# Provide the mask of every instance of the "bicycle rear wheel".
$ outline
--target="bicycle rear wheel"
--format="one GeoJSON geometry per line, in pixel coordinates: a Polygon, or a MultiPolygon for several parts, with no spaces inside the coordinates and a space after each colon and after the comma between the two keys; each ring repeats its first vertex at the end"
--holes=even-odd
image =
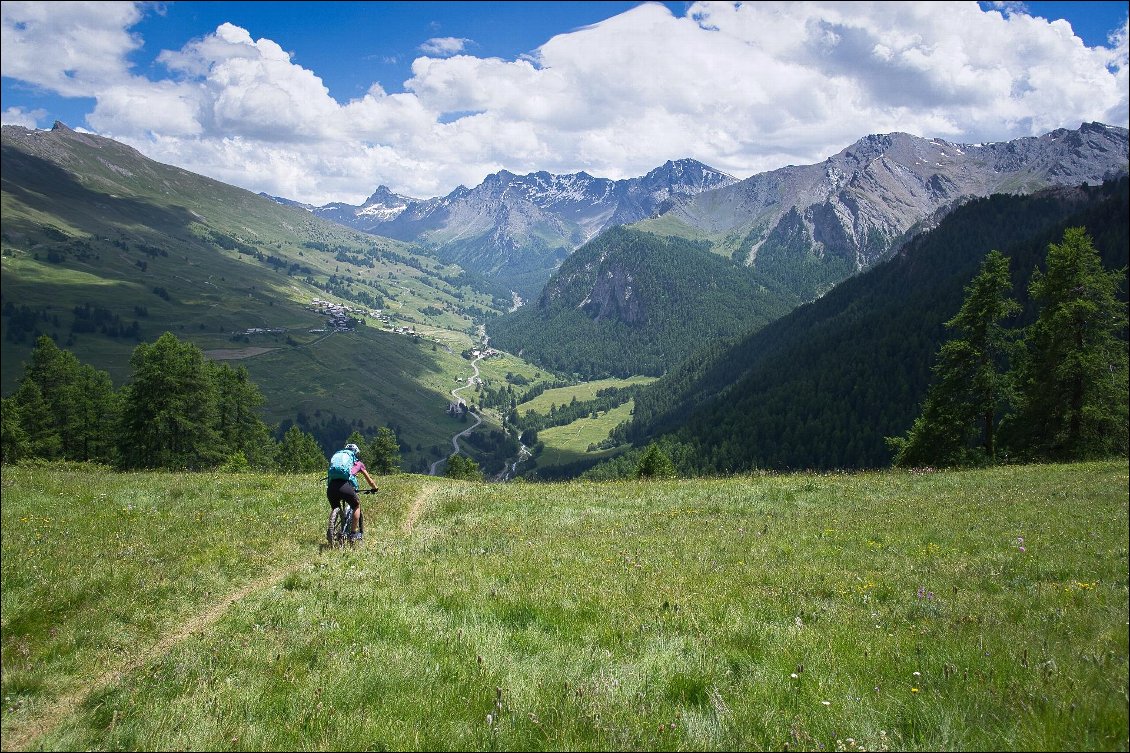
{"type": "Polygon", "coordinates": [[[327,540],[330,546],[335,547],[339,547],[343,546],[346,540],[347,529],[345,520],[346,516],[343,512],[341,507],[339,506],[333,509],[331,513],[330,522],[327,531],[327,540]]]}

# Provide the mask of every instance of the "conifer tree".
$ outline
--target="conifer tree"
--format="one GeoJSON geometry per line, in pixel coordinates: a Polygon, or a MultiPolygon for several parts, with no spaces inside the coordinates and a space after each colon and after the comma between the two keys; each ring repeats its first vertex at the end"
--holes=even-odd
{"type": "Polygon", "coordinates": [[[636,474],[638,478],[647,479],[656,479],[675,478],[677,474],[673,463],[668,455],[656,444],[652,443],[648,446],[637,467],[636,474]]]}
{"type": "Polygon", "coordinates": [[[368,447],[371,460],[370,467],[376,474],[387,475],[399,472],[401,459],[399,443],[393,430],[387,427],[381,427],[368,447]]]}
{"type": "Polygon", "coordinates": [[[477,481],[482,480],[482,473],[477,462],[472,459],[456,453],[449,457],[447,463],[445,471],[445,477],[462,480],[470,480],[477,481]]]}
{"type": "Polygon", "coordinates": [[[20,405],[14,397],[0,399],[0,463],[16,462],[30,455],[30,440],[22,425],[20,410],[20,405]]]}
{"type": "Polygon", "coordinates": [[[895,451],[894,464],[898,466],[947,466],[994,461],[996,453],[995,439],[998,421],[1009,393],[1006,365],[1012,341],[1002,325],[1003,320],[1019,311],[1019,305],[1010,297],[1011,285],[1007,257],[995,250],[986,256],[977,275],[965,289],[965,299],[958,313],[945,324],[958,335],[940,348],[934,370],[935,380],[927,392],[922,411],[905,437],[888,438],[888,444],[895,451]]]}
{"type": "Polygon", "coordinates": [[[1019,380],[1021,393],[1020,410],[1009,432],[1011,445],[1020,455],[1036,459],[1071,460],[1126,454],[1128,446],[1127,345],[1123,338],[1127,322],[1127,304],[1118,298],[1118,290],[1126,281],[1126,269],[1107,272],[1085,228],[1068,228],[1061,244],[1049,244],[1045,272],[1035,272],[1029,286],[1031,298],[1040,305],[1039,317],[1028,329],[1019,380]]]}
{"type": "Polygon", "coordinates": [[[42,436],[45,424],[58,436],[58,449],[47,449],[54,444],[38,441],[36,453],[51,452],[40,457],[59,457],[72,460],[109,462],[113,458],[116,444],[115,427],[118,408],[117,397],[108,374],[81,362],[69,351],[61,350],[49,336],[40,336],[26,363],[24,380],[33,383],[38,389],[44,404],[40,413],[25,407],[20,411],[26,432],[35,436],[42,436]],[[41,426],[31,426],[28,422],[35,422],[41,426]]]}
{"type": "Polygon", "coordinates": [[[120,395],[114,388],[108,373],[97,369],[87,364],[78,364],[74,377],[74,387],[78,395],[69,430],[69,442],[66,450],[68,458],[109,463],[116,459],[118,450],[117,424],[120,411],[120,395]]]}
{"type": "Polygon", "coordinates": [[[276,463],[278,470],[292,473],[325,472],[328,461],[319,445],[313,436],[303,431],[297,425],[292,425],[284,435],[277,448],[276,463]]]}
{"type": "Polygon", "coordinates": [[[216,389],[212,374],[201,350],[193,344],[179,341],[173,334],[166,332],[152,344],[139,344],[130,359],[133,372],[131,381],[123,390],[121,429],[120,464],[127,469],[153,468],[194,470],[214,467],[225,459],[224,446],[216,427],[217,404],[216,389]]]}
{"type": "Polygon", "coordinates": [[[211,375],[216,388],[217,412],[217,430],[226,455],[233,458],[237,452],[243,455],[246,464],[253,468],[265,469],[275,461],[276,448],[269,429],[258,415],[258,409],[265,401],[257,385],[251,380],[246,367],[233,368],[225,364],[210,364],[211,375]]]}

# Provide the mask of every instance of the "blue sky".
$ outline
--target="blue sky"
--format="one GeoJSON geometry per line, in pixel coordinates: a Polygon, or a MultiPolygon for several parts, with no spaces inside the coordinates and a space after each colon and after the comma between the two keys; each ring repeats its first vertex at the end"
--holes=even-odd
{"type": "Polygon", "coordinates": [[[1003,140],[1095,120],[1127,126],[1126,2],[705,3],[571,2],[314,2],[26,3],[3,2],[2,122],[46,129],[56,120],[126,142],[152,157],[247,188],[320,204],[335,200],[358,203],[380,184],[417,198],[445,194],[460,184],[475,185],[495,170],[586,172],[612,178],[638,176],[669,159],[692,156],[740,178],[782,165],[817,162],[867,134],[896,130],[961,142],[1003,140]]]}

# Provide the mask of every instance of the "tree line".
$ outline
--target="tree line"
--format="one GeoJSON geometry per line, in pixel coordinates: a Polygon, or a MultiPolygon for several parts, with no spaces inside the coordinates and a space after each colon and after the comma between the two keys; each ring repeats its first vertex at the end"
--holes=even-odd
{"type": "Polygon", "coordinates": [[[1127,324],[1126,304],[1117,297],[1128,270],[1106,271],[1084,227],[1066,230],[1062,243],[1049,245],[1045,270],[1034,273],[1028,287],[1030,298],[1040,306],[1036,321],[1024,329],[1007,329],[1003,323],[1022,309],[1013,297],[1008,258],[998,251],[990,251],[968,288],[961,309],[945,325],[956,334],[938,350],[932,382],[920,413],[906,434],[889,438],[896,466],[954,466],[993,463],[1002,455],[1036,460],[1076,460],[1125,455],[1128,450],[1127,348],[1122,336],[1127,324]]]}
{"type": "Polygon", "coordinates": [[[487,327],[493,343],[557,373],[592,379],[663,374],[707,343],[720,338],[734,337],[770,322],[787,312],[793,301],[788,294],[769,289],[753,272],[709,251],[707,244],[674,237],[662,237],[622,227],[609,230],[570,255],[546,285],[537,302],[492,320],[487,327]]]}
{"type": "MultiPolygon", "coordinates": [[[[130,359],[131,379],[116,390],[108,374],[83,363],[47,336],[40,337],[25,364],[25,373],[14,393],[1,401],[0,460],[5,463],[34,459],[84,461],[111,465],[121,470],[207,470],[214,469],[313,472],[326,470],[327,457],[313,436],[292,425],[277,439],[258,414],[265,400],[245,368],[209,361],[198,347],[166,332],[154,342],[137,345],[130,359]]],[[[400,449],[393,430],[383,427],[369,440],[356,432],[341,442],[356,441],[368,466],[378,474],[399,471],[400,449]]]]}
{"type": "MultiPolygon", "coordinates": [[[[1128,181],[1124,178],[1096,186],[1057,190],[1029,196],[999,195],[966,203],[942,221],[936,229],[913,240],[892,259],[842,283],[820,299],[799,308],[770,325],[733,342],[717,341],[637,394],[633,420],[614,433],[639,448],[658,441],[683,475],[710,475],[770,470],[879,468],[891,465],[895,450],[884,439],[905,433],[922,411],[928,389],[935,380],[935,356],[945,341],[957,334],[945,324],[960,310],[966,287],[976,275],[989,249],[1000,249],[1010,260],[1011,291],[1021,310],[1005,322],[1013,328],[1016,348],[1026,339],[1020,334],[1036,322],[1045,305],[1028,286],[1034,269],[1046,276],[1049,245],[1062,245],[1067,228],[1086,227],[1103,268],[1118,270],[1128,264],[1128,181]]],[[[1008,458],[1034,457],[1007,428],[1018,424],[1015,415],[1001,427],[1005,435],[995,439],[999,453],[1009,439],[1008,458]]],[[[623,476],[641,452],[633,449],[623,460],[606,463],[619,468],[593,469],[603,477],[623,476]]],[[[1115,297],[1126,306],[1125,271],[1109,276],[1119,282],[1115,297]]],[[[1126,330],[1114,333],[1126,351],[1126,330]]]]}

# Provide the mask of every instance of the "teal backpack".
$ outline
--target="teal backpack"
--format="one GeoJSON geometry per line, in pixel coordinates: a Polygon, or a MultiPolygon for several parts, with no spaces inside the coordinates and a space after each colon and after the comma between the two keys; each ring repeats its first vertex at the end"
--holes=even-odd
{"type": "Polygon", "coordinates": [[[352,476],[351,470],[355,462],[355,457],[350,451],[342,449],[336,452],[331,458],[328,473],[328,479],[332,480],[339,479],[350,480],[352,476]]]}

